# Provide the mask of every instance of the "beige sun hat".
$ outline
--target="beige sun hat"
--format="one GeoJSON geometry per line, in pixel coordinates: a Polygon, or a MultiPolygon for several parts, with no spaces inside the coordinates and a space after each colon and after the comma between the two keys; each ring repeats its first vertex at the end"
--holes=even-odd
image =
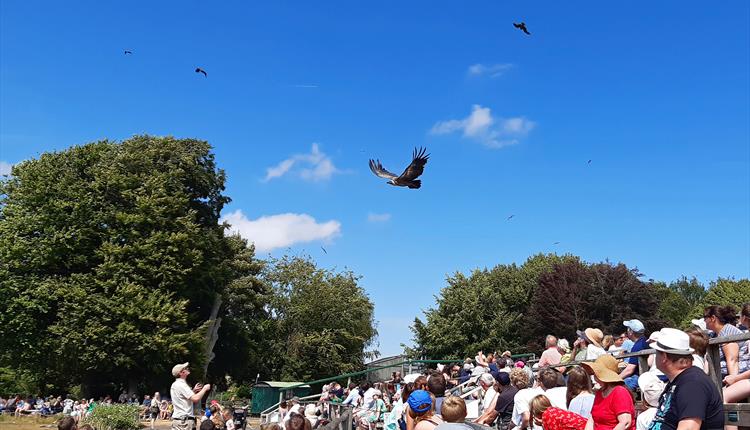
{"type": "Polygon", "coordinates": [[[619,375],[619,370],[617,361],[611,354],[604,354],[596,359],[594,362],[586,362],[582,363],[583,367],[597,378],[603,382],[612,383],[623,382],[623,379],[619,375]]]}

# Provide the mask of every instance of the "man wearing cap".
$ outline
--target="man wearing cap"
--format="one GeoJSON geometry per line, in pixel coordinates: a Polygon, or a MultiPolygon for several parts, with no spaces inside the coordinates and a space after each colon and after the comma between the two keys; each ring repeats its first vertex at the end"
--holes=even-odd
{"type": "MultiPolygon", "coordinates": [[[[645,337],[645,327],[642,322],[637,319],[633,319],[622,322],[627,329],[626,333],[629,339],[635,342],[629,352],[634,353],[648,348],[647,341],[645,337]]],[[[631,357],[623,359],[627,364],[625,368],[620,372],[620,376],[631,390],[635,391],[638,386],[638,377],[639,373],[638,362],[638,357],[631,357]]]]}
{"type": "Polygon", "coordinates": [[[648,430],[707,430],[722,429],[724,425],[723,403],[720,394],[708,376],[700,369],[692,365],[694,351],[690,346],[689,335],[679,330],[671,328],[665,328],[660,331],[660,336],[652,347],[656,350],[656,366],[668,377],[669,381],[659,399],[659,406],[648,430]]]}
{"type": "Polygon", "coordinates": [[[187,384],[186,379],[190,372],[188,367],[189,363],[184,363],[175,365],[172,370],[172,374],[176,378],[171,386],[170,393],[173,406],[172,422],[171,426],[172,430],[191,430],[195,427],[194,404],[200,402],[203,397],[211,388],[210,384],[203,385],[199,383],[192,389],[187,384]]]}

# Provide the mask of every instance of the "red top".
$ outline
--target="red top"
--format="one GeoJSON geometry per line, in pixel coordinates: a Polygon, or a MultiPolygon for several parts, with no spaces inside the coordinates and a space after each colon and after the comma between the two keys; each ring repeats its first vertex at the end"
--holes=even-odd
{"type": "Polygon", "coordinates": [[[548,407],[542,415],[542,425],[544,430],[584,430],[587,422],[587,419],[575,413],[554,407],[548,407]]]}
{"type": "Polygon", "coordinates": [[[601,390],[596,392],[591,414],[594,421],[594,430],[612,430],[618,423],[617,416],[623,413],[629,413],[631,416],[631,421],[630,430],[635,430],[636,426],[636,418],[633,399],[629,391],[623,385],[617,385],[610,393],[607,397],[602,397],[601,390]]]}

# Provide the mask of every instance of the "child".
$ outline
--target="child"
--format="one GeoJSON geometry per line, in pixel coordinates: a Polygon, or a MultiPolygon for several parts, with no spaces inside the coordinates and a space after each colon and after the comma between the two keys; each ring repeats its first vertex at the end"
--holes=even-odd
{"type": "Polygon", "coordinates": [[[640,375],[638,379],[638,384],[643,395],[643,401],[649,408],[639,414],[636,420],[636,430],[647,430],[649,427],[657,411],[660,396],[665,387],[665,383],[653,372],[647,372],[640,375]]]}

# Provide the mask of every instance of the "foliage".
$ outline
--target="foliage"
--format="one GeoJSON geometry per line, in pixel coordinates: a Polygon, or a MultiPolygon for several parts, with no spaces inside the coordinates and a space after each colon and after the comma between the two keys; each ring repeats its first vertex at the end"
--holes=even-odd
{"type": "Polygon", "coordinates": [[[539,276],[552,268],[555,263],[578,259],[572,256],[540,255],[529,257],[523,265],[498,265],[491,269],[474,270],[469,277],[458,272],[446,279],[447,285],[437,298],[437,307],[424,311],[426,322],[416,319],[411,328],[414,336],[415,347],[406,349],[407,354],[413,357],[456,358],[463,356],[474,356],[478,350],[490,351],[494,350],[517,349],[528,342],[529,336],[521,325],[537,285],[539,276]]]}
{"type": "Polygon", "coordinates": [[[374,323],[374,306],[362,287],[358,285],[359,277],[350,271],[338,272],[318,268],[310,258],[285,257],[270,261],[264,276],[274,290],[269,307],[271,320],[265,329],[269,349],[266,355],[269,374],[276,375],[283,380],[304,381],[359,370],[363,367],[366,358],[377,353],[368,349],[373,343],[377,335],[374,323]]]}
{"type": "Polygon", "coordinates": [[[668,285],[661,282],[654,283],[655,293],[660,304],[658,314],[666,323],[669,327],[686,327],[686,318],[691,312],[703,299],[707,293],[705,287],[694,277],[690,279],[684,276],[668,285]]]}
{"type": "Polygon", "coordinates": [[[29,370],[19,369],[18,370],[5,367],[0,367],[0,397],[24,393],[31,393],[38,387],[40,383],[29,370]]]}
{"type": "Polygon", "coordinates": [[[723,278],[719,278],[718,280],[711,282],[708,291],[700,302],[695,306],[690,314],[686,316],[684,321],[689,323],[690,319],[695,318],[700,318],[703,314],[705,307],[712,305],[719,305],[723,306],[730,305],[734,306],[738,310],[745,303],[750,302],[750,279],[742,279],[738,280],[723,278]]]}
{"type": "Polygon", "coordinates": [[[85,418],[84,423],[90,424],[95,428],[101,430],[135,430],[140,428],[140,422],[138,417],[140,408],[138,405],[118,404],[106,405],[108,404],[97,404],[89,416],[85,418]]]}
{"type": "Polygon", "coordinates": [[[215,300],[225,294],[232,297],[224,310],[230,315],[234,305],[252,301],[256,286],[249,278],[255,271],[252,249],[234,239],[227,239],[218,220],[222,206],[230,200],[223,195],[225,174],[216,167],[210,146],[204,141],[166,137],[138,136],[120,143],[101,141],[42,156],[14,166],[13,176],[0,182],[0,303],[0,325],[8,330],[0,338],[0,364],[28,369],[44,380],[61,387],[109,382],[124,385],[127,378],[165,384],[172,362],[191,360],[194,370],[200,369],[204,348],[205,324],[215,300]]]}

